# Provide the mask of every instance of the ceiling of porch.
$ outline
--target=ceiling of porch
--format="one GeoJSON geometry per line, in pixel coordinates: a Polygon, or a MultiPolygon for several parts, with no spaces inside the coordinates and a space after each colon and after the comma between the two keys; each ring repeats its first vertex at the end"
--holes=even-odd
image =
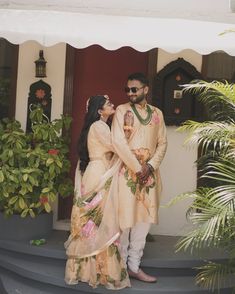
{"type": "Polygon", "coordinates": [[[38,1],[32,0],[0,0],[0,8],[13,9],[33,9],[74,12],[98,14],[112,15],[145,17],[160,18],[171,18],[206,21],[213,22],[218,22],[235,24],[235,14],[231,12],[235,9],[235,0],[143,0],[74,0],[42,0],[38,1]]]}
{"type": "Polygon", "coordinates": [[[45,46],[50,46],[60,42],[65,42],[77,48],[83,48],[97,43],[107,49],[114,50],[124,46],[130,46],[140,51],[145,51],[155,48],[160,48],[173,53],[188,49],[192,49],[204,55],[221,49],[231,55],[235,55],[235,34],[219,35],[224,32],[235,29],[235,15],[232,11],[235,7],[235,0],[109,0],[42,0],[38,1],[32,0],[0,0],[0,37],[7,38],[10,42],[19,44],[28,40],[34,40],[45,46]]]}

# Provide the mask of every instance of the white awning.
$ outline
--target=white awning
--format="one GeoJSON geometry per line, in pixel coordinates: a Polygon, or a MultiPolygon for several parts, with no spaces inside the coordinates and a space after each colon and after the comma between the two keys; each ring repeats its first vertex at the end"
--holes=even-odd
{"type": "Polygon", "coordinates": [[[96,14],[98,13],[81,13],[75,10],[74,12],[61,9],[57,10],[33,9],[19,9],[19,7],[7,9],[1,5],[0,14],[0,37],[4,38],[15,44],[20,44],[29,40],[34,40],[45,46],[51,46],[57,43],[64,42],[69,44],[77,48],[83,48],[94,44],[98,44],[109,50],[114,50],[124,46],[130,46],[139,51],[145,51],[155,48],[160,48],[168,52],[175,53],[187,49],[191,49],[203,54],[208,54],[213,51],[222,50],[235,57],[235,33],[219,34],[223,32],[235,28],[235,15],[234,18],[234,23],[214,22],[216,21],[193,20],[178,18],[155,17],[151,15],[147,17],[139,16],[96,14]]]}

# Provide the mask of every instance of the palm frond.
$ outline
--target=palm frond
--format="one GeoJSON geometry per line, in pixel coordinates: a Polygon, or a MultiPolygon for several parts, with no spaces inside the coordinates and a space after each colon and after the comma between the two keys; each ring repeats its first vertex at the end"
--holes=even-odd
{"type": "Polygon", "coordinates": [[[184,132],[189,132],[186,139],[185,144],[195,145],[200,144],[205,153],[209,148],[217,149],[216,148],[222,149],[229,148],[227,147],[233,148],[235,154],[235,146],[234,142],[235,134],[235,122],[231,121],[230,123],[224,122],[201,122],[203,123],[187,120],[182,126],[177,129],[177,131],[184,132]]]}
{"type": "Polygon", "coordinates": [[[218,264],[209,262],[201,268],[196,280],[198,284],[211,290],[220,289],[223,285],[227,285],[234,279],[235,271],[235,251],[234,247],[235,241],[235,85],[224,82],[215,81],[211,82],[201,81],[194,81],[190,84],[183,85],[183,90],[191,93],[199,99],[206,107],[207,112],[211,121],[202,122],[186,121],[177,131],[183,131],[188,133],[185,144],[200,146],[200,157],[197,163],[201,170],[200,182],[208,188],[199,188],[194,192],[189,193],[193,197],[193,202],[190,206],[187,212],[187,216],[194,226],[192,230],[185,236],[180,239],[176,245],[176,250],[188,250],[192,253],[210,248],[221,248],[228,253],[229,257],[226,264],[218,264]]]}
{"type": "Polygon", "coordinates": [[[234,211],[233,207],[231,210],[231,206],[228,206],[222,209],[217,208],[209,209],[204,209],[203,213],[194,213],[191,217],[192,222],[198,226],[198,234],[202,239],[206,246],[211,246],[216,247],[220,245],[221,234],[223,234],[223,232],[227,232],[227,227],[228,221],[227,223],[228,216],[229,216],[233,217],[234,211]]]}
{"type": "Polygon", "coordinates": [[[228,33],[235,33],[235,29],[229,29],[225,30],[218,35],[221,36],[228,33]]]}
{"type": "Polygon", "coordinates": [[[194,80],[191,84],[185,84],[181,86],[184,87],[183,91],[189,91],[194,94],[199,94],[199,99],[205,103],[206,104],[211,102],[221,101],[226,104],[230,105],[234,110],[235,106],[235,85],[231,84],[226,81],[222,82],[218,81],[207,82],[202,80],[195,83],[194,84],[194,80]]]}
{"type": "Polygon", "coordinates": [[[235,266],[228,263],[224,264],[210,262],[204,266],[197,268],[201,271],[200,272],[196,277],[196,283],[201,286],[211,290],[213,291],[217,289],[220,289],[225,286],[228,287],[234,286],[234,282],[235,266]]]}
{"type": "Polygon", "coordinates": [[[227,196],[230,187],[221,187],[220,189],[216,188],[199,189],[193,193],[195,199],[188,211],[187,216],[196,228],[185,237],[182,238],[176,245],[178,251],[182,249],[186,250],[190,249],[191,253],[197,250],[209,247],[218,247],[222,244],[226,244],[229,245],[229,241],[234,233],[234,227],[230,225],[235,222],[235,209],[234,188],[227,196]],[[221,193],[218,196],[217,193],[221,193]],[[223,200],[221,197],[222,194],[223,200]]]}
{"type": "MultiPolygon", "coordinates": [[[[229,246],[228,245],[228,250],[230,257],[231,260],[235,260],[235,248],[234,243],[232,244],[229,246]]],[[[234,231],[234,235],[232,237],[234,238],[235,233],[234,231]]]]}
{"type": "Polygon", "coordinates": [[[201,176],[203,177],[218,180],[226,184],[231,184],[235,185],[235,161],[225,157],[219,157],[217,161],[213,161],[207,164],[205,168],[205,174],[201,176]]]}
{"type": "Polygon", "coordinates": [[[189,251],[192,255],[196,250],[200,250],[200,248],[203,248],[202,242],[198,236],[198,230],[196,229],[194,229],[185,236],[179,239],[175,246],[177,252],[182,251],[180,250],[189,251]]]}
{"type": "MultiPolygon", "coordinates": [[[[223,186],[219,186],[212,189],[209,193],[211,193],[210,197],[211,196],[209,201],[208,202],[209,205],[224,207],[230,205],[232,205],[234,210],[235,210],[235,186],[233,185],[225,185],[223,186]]],[[[232,208],[231,209],[232,211],[232,208]]]]}
{"type": "Polygon", "coordinates": [[[178,195],[172,199],[167,203],[165,205],[161,205],[162,208],[168,208],[186,199],[194,199],[196,195],[196,192],[185,192],[187,193],[183,193],[179,195],[178,195]]]}

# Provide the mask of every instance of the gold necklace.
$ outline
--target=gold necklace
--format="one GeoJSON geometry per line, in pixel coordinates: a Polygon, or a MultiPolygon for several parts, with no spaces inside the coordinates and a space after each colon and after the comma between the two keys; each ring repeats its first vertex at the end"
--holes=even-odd
{"type": "Polygon", "coordinates": [[[145,125],[149,124],[150,120],[151,122],[153,110],[151,109],[149,105],[146,106],[147,114],[146,118],[142,118],[138,111],[137,110],[135,106],[135,104],[131,104],[131,107],[133,111],[137,117],[141,124],[145,125]]]}

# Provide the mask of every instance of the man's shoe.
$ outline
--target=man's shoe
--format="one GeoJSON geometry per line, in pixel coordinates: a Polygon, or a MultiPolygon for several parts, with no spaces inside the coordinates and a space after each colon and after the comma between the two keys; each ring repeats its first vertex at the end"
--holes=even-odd
{"type": "Polygon", "coordinates": [[[144,270],[139,269],[138,273],[132,272],[134,271],[128,270],[128,272],[129,276],[138,280],[149,283],[155,283],[157,282],[157,278],[153,276],[147,274],[142,271],[144,270]]]}

